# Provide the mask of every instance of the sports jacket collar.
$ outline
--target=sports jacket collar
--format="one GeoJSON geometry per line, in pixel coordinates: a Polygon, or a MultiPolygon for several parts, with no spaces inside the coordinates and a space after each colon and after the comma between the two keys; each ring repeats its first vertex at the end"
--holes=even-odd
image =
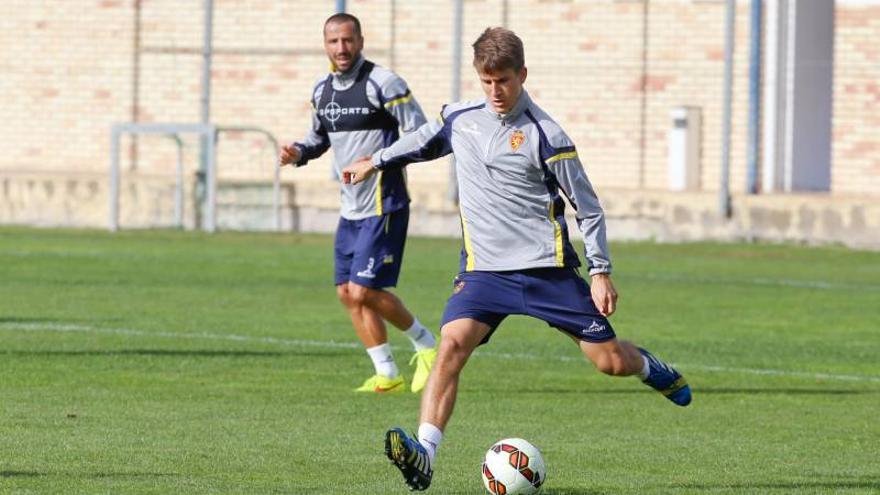
{"type": "Polygon", "coordinates": [[[496,113],[487,102],[485,109],[501,121],[507,123],[514,121],[528,108],[532,101],[524,87],[515,105],[509,112],[504,114],[496,113]]]}

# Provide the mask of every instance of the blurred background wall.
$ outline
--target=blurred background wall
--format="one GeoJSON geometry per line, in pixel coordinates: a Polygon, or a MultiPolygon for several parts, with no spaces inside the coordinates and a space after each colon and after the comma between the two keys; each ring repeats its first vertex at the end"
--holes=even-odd
{"type": "MultiPolygon", "coordinates": [[[[777,0],[728,2],[713,0],[349,0],[345,8],[363,21],[366,56],[404,76],[429,118],[457,94],[464,100],[481,97],[470,63],[470,44],[486,26],[505,25],[519,34],[525,42],[529,93],[571,134],[609,216],[611,237],[669,240],[749,238],[880,246],[880,0],[777,0]],[[734,2],[729,148],[730,212],[718,206],[724,171],[725,33],[729,4],[734,2]],[[677,155],[673,109],[685,107],[697,154],[686,185],[673,185],[670,156],[677,155]],[[454,61],[456,8],[460,8],[462,57],[454,61]],[[454,78],[456,64],[462,73],[459,85],[454,78]]],[[[202,116],[205,17],[204,0],[3,0],[0,8],[0,223],[107,227],[111,124],[121,122],[199,122],[202,116]]],[[[210,119],[216,125],[260,127],[283,143],[299,138],[309,126],[309,90],[329,67],[322,46],[322,24],[340,3],[332,0],[213,0],[210,119]]],[[[218,137],[218,225],[222,228],[273,229],[271,201],[276,151],[263,133],[226,131],[218,137]]],[[[168,135],[122,137],[121,227],[165,227],[174,225],[174,177],[179,148],[168,135]]],[[[329,171],[329,154],[304,168],[282,170],[283,230],[333,230],[339,193],[329,171]]],[[[409,166],[416,233],[454,235],[458,229],[457,210],[449,195],[449,160],[409,166]]],[[[185,228],[198,225],[198,136],[181,135],[185,184],[185,228]]]]}

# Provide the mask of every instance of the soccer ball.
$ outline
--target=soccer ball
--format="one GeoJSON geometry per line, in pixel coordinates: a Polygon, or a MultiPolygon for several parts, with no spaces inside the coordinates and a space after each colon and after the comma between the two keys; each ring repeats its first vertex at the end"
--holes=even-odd
{"type": "Polygon", "coordinates": [[[525,440],[517,438],[510,438],[498,441],[487,451],[482,467],[482,476],[485,487],[492,495],[527,495],[537,493],[545,480],[546,473],[544,461],[539,450],[533,445],[525,440]]]}

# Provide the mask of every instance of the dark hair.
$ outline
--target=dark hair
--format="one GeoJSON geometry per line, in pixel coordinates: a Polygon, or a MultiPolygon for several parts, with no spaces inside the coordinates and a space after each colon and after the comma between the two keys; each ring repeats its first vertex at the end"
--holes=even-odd
{"type": "Polygon", "coordinates": [[[358,37],[362,37],[361,26],[360,22],[357,17],[347,13],[336,13],[327,19],[324,24],[324,28],[325,32],[328,24],[333,23],[337,23],[352,22],[354,25],[354,29],[355,33],[358,37]]]}
{"type": "Polygon", "coordinates": [[[474,54],[473,64],[476,69],[482,71],[497,71],[509,69],[519,72],[524,66],[524,52],[522,40],[516,34],[509,30],[501,27],[495,27],[486,29],[473,44],[474,54]]]}

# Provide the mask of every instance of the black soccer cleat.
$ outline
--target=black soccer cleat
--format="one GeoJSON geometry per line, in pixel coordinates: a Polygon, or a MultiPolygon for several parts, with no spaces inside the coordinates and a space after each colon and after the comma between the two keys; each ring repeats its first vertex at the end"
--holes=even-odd
{"type": "Polygon", "coordinates": [[[407,436],[401,428],[392,428],[385,433],[385,454],[401,472],[407,485],[411,491],[422,491],[428,488],[432,480],[433,472],[430,459],[426,450],[418,441],[407,436]]]}

